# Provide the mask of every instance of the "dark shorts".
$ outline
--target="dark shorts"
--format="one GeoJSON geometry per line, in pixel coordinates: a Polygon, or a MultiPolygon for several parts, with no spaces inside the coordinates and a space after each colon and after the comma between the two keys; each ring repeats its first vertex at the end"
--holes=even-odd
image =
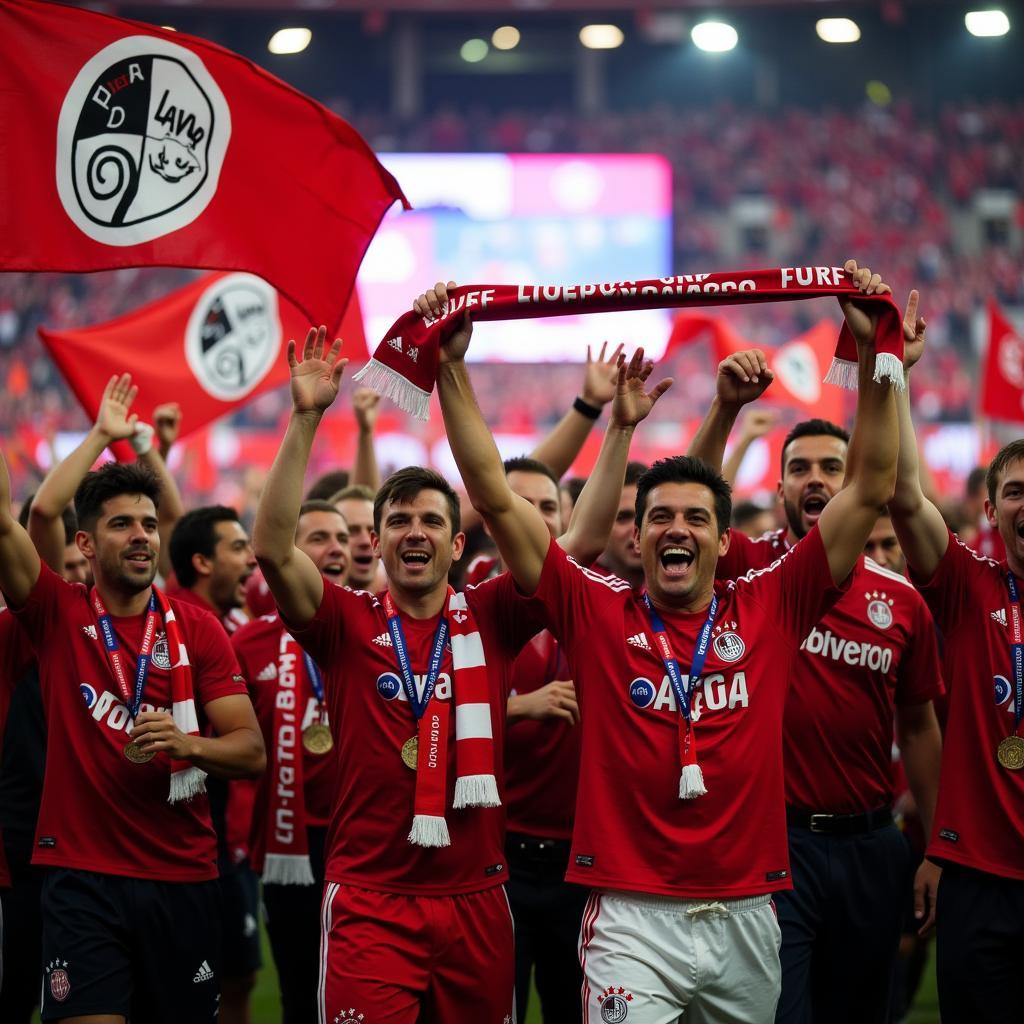
{"type": "Polygon", "coordinates": [[[221,896],[223,941],[222,974],[225,979],[247,977],[262,966],[259,929],[259,879],[247,863],[242,863],[221,874],[218,884],[221,896]]]}
{"type": "Polygon", "coordinates": [[[68,1017],[103,1014],[126,1016],[135,1024],[212,1024],[216,1021],[220,988],[221,920],[218,882],[158,882],[56,867],[48,872],[42,889],[42,1020],[57,1020],[68,1017]]]}

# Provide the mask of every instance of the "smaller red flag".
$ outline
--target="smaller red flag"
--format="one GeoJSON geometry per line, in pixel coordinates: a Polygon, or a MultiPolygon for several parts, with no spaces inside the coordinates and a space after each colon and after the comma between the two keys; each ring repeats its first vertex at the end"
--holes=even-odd
{"type": "Polygon", "coordinates": [[[994,301],[989,306],[989,340],[983,368],[979,406],[979,414],[992,419],[1013,422],[1024,422],[1024,336],[1014,328],[994,301]]]}
{"type": "MultiPolygon", "coordinates": [[[[87,414],[95,416],[105,384],[113,373],[130,372],[140,391],[134,408],[145,421],[157,404],[174,401],[181,405],[183,436],[241,407],[261,393],[289,381],[289,371],[285,354],[287,342],[292,338],[301,343],[309,327],[303,311],[261,279],[248,273],[214,273],[139,309],[108,322],[81,329],[57,331],[40,328],[39,335],[87,414]]],[[[355,363],[367,358],[367,350],[358,301],[354,291],[342,321],[343,354],[355,363]]]]}

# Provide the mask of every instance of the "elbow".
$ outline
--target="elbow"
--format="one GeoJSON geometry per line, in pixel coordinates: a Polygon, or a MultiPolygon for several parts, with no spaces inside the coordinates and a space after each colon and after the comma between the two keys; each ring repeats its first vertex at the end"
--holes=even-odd
{"type": "Polygon", "coordinates": [[[858,489],[863,505],[879,509],[888,506],[893,500],[896,491],[897,477],[897,471],[895,462],[870,474],[867,479],[862,480],[858,489]]]}
{"type": "Polygon", "coordinates": [[[244,767],[244,777],[256,778],[263,774],[266,769],[267,761],[266,750],[262,734],[257,730],[253,732],[253,738],[244,767]]]}

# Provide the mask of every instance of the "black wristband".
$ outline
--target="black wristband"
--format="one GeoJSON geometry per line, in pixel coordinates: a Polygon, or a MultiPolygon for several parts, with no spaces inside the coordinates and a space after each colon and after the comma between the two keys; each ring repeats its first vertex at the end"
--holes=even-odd
{"type": "Polygon", "coordinates": [[[582,397],[577,397],[574,402],[573,409],[580,414],[589,419],[596,420],[600,417],[602,411],[601,407],[594,406],[587,402],[582,397]]]}

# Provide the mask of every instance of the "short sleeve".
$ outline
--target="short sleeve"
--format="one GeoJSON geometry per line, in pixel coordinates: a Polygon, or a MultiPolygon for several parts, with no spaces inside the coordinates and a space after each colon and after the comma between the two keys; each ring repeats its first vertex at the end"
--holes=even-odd
{"type": "Polygon", "coordinates": [[[742,589],[762,605],[771,620],[777,623],[782,633],[794,647],[798,647],[808,633],[849,588],[850,576],[839,586],[833,582],[825,548],[819,531],[816,525],[796,544],[765,569],[750,571],[733,583],[739,593],[742,589]]]}
{"type": "Polygon", "coordinates": [[[911,579],[930,609],[935,623],[942,632],[949,633],[956,625],[965,610],[972,610],[970,596],[971,568],[982,565],[980,557],[970,549],[953,533],[949,531],[949,539],[946,550],[931,578],[926,581],[911,570],[911,579]]]}
{"type": "Polygon", "coordinates": [[[730,538],[729,547],[725,555],[719,558],[716,568],[716,579],[725,580],[730,580],[738,578],[757,566],[758,562],[755,558],[755,544],[748,536],[736,529],[730,527],[729,532],[730,538]]]}
{"type": "Polygon", "coordinates": [[[357,603],[362,600],[369,601],[373,600],[372,596],[363,592],[354,592],[345,587],[336,586],[325,580],[321,602],[313,618],[303,627],[294,626],[281,611],[281,620],[288,631],[318,665],[332,664],[340,657],[339,653],[345,643],[349,621],[356,610],[357,603]]]}
{"type": "Polygon", "coordinates": [[[578,643],[586,641],[585,624],[597,621],[597,611],[610,604],[621,603],[629,595],[631,588],[627,582],[614,576],[604,576],[581,565],[565,553],[556,541],[552,539],[546,556],[539,583],[532,598],[543,611],[545,623],[567,651],[571,650],[570,639],[578,643]]]}
{"type": "Polygon", "coordinates": [[[230,642],[222,627],[211,614],[205,613],[193,619],[190,631],[191,637],[185,641],[193,667],[193,684],[196,700],[203,706],[221,697],[249,693],[230,642]]]}
{"type": "Polygon", "coordinates": [[[45,563],[41,563],[39,575],[23,607],[10,610],[24,628],[36,648],[51,635],[62,617],[60,612],[62,599],[74,589],[85,589],[79,584],[70,584],[57,574],[45,563]]]}
{"type": "Polygon", "coordinates": [[[901,660],[895,695],[896,703],[902,705],[921,704],[942,696],[945,691],[943,682],[934,620],[923,600],[915,594],[911,632],[901,660]]]}

